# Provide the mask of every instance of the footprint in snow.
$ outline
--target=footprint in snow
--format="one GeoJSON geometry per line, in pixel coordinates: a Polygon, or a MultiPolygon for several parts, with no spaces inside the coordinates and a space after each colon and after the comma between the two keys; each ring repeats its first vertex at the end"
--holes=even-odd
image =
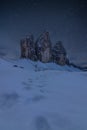
{"type": "Polygon", "coordinates": [[[37,95],[33,97],[32,100],[33,102],[37,102],[43,100],[45,97],[42,95],[37,95]]]}
{"type": "Polygon", "coordinates": [[[42,116],[38,116],[35,121],[35,124],[36,130],[51,130],[51,128],[49,124],[47,119],[46,118],[42,116]]]}
{"type": "Polygon", "coordinates": [[[32,89],[31,84],[24,82],[21,83],[24,85],[24,89],[27,90],[31,90],[32,89]]]}
{"type": "Polygon", "coordinates": [[[18,102],[19,96],[18,94],[14,92],[15,93],[5,93],[0,96],[0,107],[3,108],[7,108],[8,106],[8,108],[13,106],[14,105],[18,102]]]}

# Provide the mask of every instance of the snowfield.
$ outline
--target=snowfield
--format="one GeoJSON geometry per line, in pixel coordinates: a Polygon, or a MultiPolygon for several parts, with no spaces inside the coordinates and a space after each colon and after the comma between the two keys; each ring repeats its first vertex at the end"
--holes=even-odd
{"type": "Polygon", "coordinates": [[[57,65],[53,63],[44,64],[39,62],[33,62],[29,60],[6,60],[0,59],[0,130],[87,130],[87,72],[83,72],[75,68],[66,66],[62,67],[57,65]]]}

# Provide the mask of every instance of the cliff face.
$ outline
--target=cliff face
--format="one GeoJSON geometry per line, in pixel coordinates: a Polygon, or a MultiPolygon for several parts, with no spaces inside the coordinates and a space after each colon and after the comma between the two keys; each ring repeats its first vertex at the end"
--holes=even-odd
{"type": "Polygon", "coordinates": [[[51,61],[51,44],[50,37],[48,32],[43,33],[37,40],[36,45],[37,50],[36,48],[37,54],[37,56],[39,60],[43,62],[47,62],[51,61]]]}
{"type": "Polygon", "coordinates": [[[28,58],[32,60],[36,60],[37,59],[35,49],[35,44],[33,35],[29,35],[31,36],[27,36],[25,39],[21,40],[21,44],[20,42],[21,46],[21,58],[28,58]]]}
{"type": "Polygon", "coordinates": [[[26,39],[22,39],[20,43],[21,49],[21,58],[27,58],[28,56],[28,50],[27,46],[26,39]]]}
{"type": "Polygon", "coordinates": [[[67,54],[65,48],[63,46],[61,41],[58,41],[54,46],[52,50],[52,53],[53,61],[57,63],[57,64],[64,65],[66,64],[67,58],[67,54]]]}
{"type": "Polygon", "coordinates": [[[28,58],[35,61],[37,60],[41,60],[39,61],[46,63],[51,61],[61,65],[65,65],[67,62],[67,54],[65,48],[63,46],[61,41],[59,41],[52,47],[51,41],[50,39],[49,32],[44,32],[44,33],[40,35],[36,42],[35,43],[33,35],[31,35],[27,37],[24,39],[22,39],[20,43],[21,47],[21,58],[28,58]]]}

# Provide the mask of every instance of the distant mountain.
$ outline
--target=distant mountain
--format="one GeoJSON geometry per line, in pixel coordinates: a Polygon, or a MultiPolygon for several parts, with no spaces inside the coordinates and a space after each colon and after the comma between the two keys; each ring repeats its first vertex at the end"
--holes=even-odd
{"type": "Polygon", "coordinates": [[[44,63],[53,62],[58,64],[62,66],[65,65],[66,65],[67,61],[68,61],[67,54],[67,53],[64,47],[63,46],[62,41],[57,41],[57,43],[56,44],[52,46],[52,43],[50,37],[49,32],[45,31],[47,32],[42,33],[37,39],[38,40],[34,41],[34,37],[33,35],[29,35],[27,39],[27,37],[23,39],[20,41],[21,51],[21,58],[26,58],[30,59],[34,61],[38,60],[44,63]]]}
{"type": "Polygon", "coordinates": [[[72,66],[79,69],[83,71],[87,71],[87,67],[84,67],[76,65],[74,63],[70,63],[67,65],[72,66]]]}

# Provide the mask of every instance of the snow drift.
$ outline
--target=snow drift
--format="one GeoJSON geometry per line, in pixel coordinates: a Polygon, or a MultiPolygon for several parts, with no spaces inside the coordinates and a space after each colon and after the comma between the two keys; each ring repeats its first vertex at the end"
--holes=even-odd
{"type": "Polygon", "coordinates": [[[0,130],[87,130],[87,76],[87,72],[83,72],[73,67],[64,66],[64,67],[59,66],[53,63],[50,63],[44,64],[40,62],[35,62],[28,60],[6,60],[0,59],[0,130]]]}

